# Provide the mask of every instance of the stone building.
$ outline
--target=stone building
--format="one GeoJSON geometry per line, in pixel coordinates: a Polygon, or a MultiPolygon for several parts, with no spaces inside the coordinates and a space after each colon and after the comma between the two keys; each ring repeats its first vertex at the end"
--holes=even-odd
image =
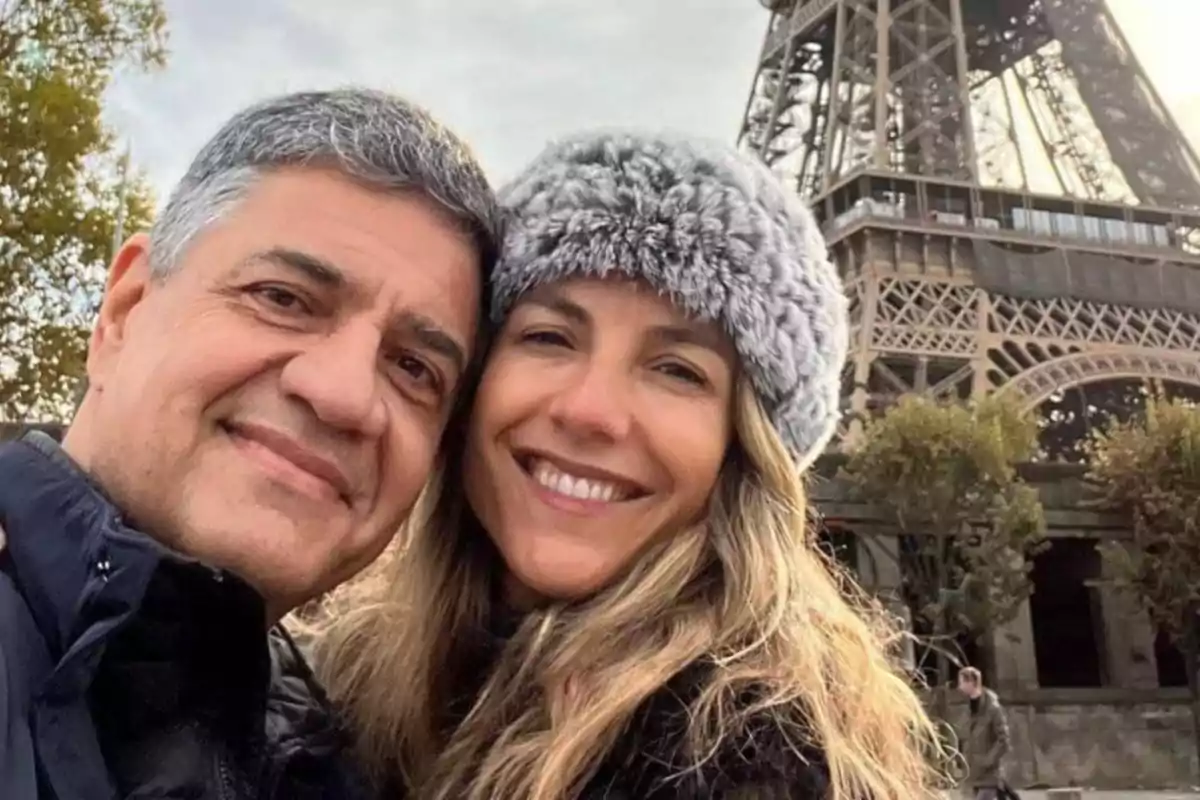
{"type": "MultiPolygon", "coordinates": [[[[1083,785],[1103,788],[1178,787],[1194,784],[1196,754],[1182,654],[1163,636],[1157,634],[1145,612],[1109,588],[1091,583],[1102,576],[1103,565],[1094,547],[1098,541],[1127,539],[1130,534],[1118,517],[1083,508],[1086,496],[1081,467],[1074,465],[1032,465],[1024,469],[1024,478],[1039,489],[1047,518],[1050,548],[1035,558],[1033,573],[1034,593],[1012,621],[966,649],[966,658],[983,670],[986,679],[1006,704],[1013,729],[1017,785],[1083,785]]],[[[838,556],[858,572],[863,582],[887,595],[899,588],[902,578],[895,555],[878,550],[895,547],[895,538],[871,533],[879,516],[869,505],[852,501],[835,478],[816,483],[813,496],[837,542],[838,556]]]]}

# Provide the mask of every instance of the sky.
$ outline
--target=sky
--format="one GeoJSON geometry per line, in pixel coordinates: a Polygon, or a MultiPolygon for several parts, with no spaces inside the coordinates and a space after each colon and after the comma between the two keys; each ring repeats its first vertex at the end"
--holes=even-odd
{"type": "MultiPolygon", "coordinates": [[[[146,172],[162,200],[195,152],[229,115],[255,100],[287,91],[358,84],[397,92],[417,101],[470,142],[494,180],[503,183],[552,138],[591,127],[628,127],[680,130],[731,141],[737,136],[769,14],[754,0],[166,0],[171,50],[168,67],[153,74],[122,73],[106,96],[106,118],[131,147],[135,164],[146,172]]],[[[1195,76],[1196,31],[1200,31],[1200,0],[1107,0],[1143,66],[1186,134],[1200,148],[1200,82],[1195,76]]]]}

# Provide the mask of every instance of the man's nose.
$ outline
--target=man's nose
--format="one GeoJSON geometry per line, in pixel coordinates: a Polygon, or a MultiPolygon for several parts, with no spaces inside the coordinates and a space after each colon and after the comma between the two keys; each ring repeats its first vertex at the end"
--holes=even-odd
{"type": "Polygon", "coordinates": [[[372,437],[381,435],[386,425],[386,412],[379,369],[380,332],[374,326],[367,324],[346,324],[323,338],[315,340],[293,358],[284,368],[281,375],[282,388],[285,393],[307,403],[322,422],[336,429],[372,437]]]}
{"type": "Polygon", "coordinates": [[[561,429],[580,439],[602,439],[610,441],[619,441],[627,436],[632,426],[632,394],[628,378],[618,370],[590,363],[582,366],[555,393],[549,405],[549,414],[554,423],[561,429]]]}

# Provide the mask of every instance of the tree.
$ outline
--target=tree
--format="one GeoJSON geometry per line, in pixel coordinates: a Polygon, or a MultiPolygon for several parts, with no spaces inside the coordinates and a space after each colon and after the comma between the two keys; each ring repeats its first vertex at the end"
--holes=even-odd
{"type": "Polygon", "coordinates": [[[123,182],[124,169],[112,134],[100,118],[102,97],[116,69],[126,65],[148,69],[164,63],[165,17],[160,0],[0,0],[0,420],[61,418],[83,369],[88,323],[96,305],[120,220],[131,230],[147,224],[152,206],[149,190],[141,178],[123,182]]]}
{"type": "Polygon", "coordinates": [[[977,404],[941,403],[921,396],[907,396],[879,417],[866,424],[861,444],[853,451],[842,473],[853,493],[879,511],[886,525],[869,536],[896,536],[900,543],[896,550],[904,597],[914,616],[913,629],[929,631],[934,651],[938,713],[945,717],[944,691],[951,676],[944,642],[964,637],[976,638],[995,624],[1009,621],[1032,591],[1028,559],[1043,541],[1045,525],[1038,494],[1018,477],[1015,467],[1036,453],[1038,426],[1034,418],[1002,398],[989,398],[977,404]]]}
{"type": "Polygon", "coordinates": [[[1127,516],[1131,524],[1132,539],[1127,542],[1107,542],[1098,547],[1107,568],[1107,584],[1136,598],[1158,625],[1169,634],[1184,654],[1191,700],[1195,743],[1200,756],[1200,688],[1197,684],[1197,661],[1200,656],[1200,429],[1200,409],[1187,401],[1150,397],[1143,413],[1125,422],[1115,421],[1094,435],[1088,447],[1089,465],[1088,479],[1103,504],[1127,516]]]}

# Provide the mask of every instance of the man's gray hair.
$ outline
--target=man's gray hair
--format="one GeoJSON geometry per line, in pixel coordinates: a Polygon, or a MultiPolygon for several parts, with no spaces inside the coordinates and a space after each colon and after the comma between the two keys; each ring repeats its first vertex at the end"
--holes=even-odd
{"type": "Polygon", "coordinates": [[[230,119],[198,153],[154,224],[151,233],[150,259],[153,271],[162,277],[171,271],[194,238],[236,204],[259,177],[274,168],[311,165],[332,168],[365,185],[379,190],[423,194],[436,204],[477,245],[485,269],[490,269],[498,248],[501,218],[484,172],[466,145],[419,107],[397,96],[377,91],[350,88],[327,91],[300,92],[270,99],[245,109],[230,119]]]}

